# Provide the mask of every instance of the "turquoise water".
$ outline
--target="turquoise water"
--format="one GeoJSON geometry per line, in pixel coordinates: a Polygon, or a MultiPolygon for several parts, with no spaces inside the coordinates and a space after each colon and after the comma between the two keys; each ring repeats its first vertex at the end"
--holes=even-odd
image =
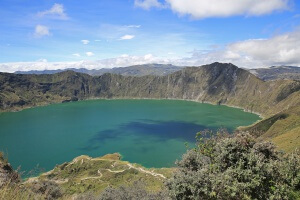
{"type": "Polygon", "coordinates": [[[28,171],[38,166],[46,170],[50,170],[57,164],[72,160],[73,158],[83,154],[96,157],[109,153],[120,152],[124,160],[144,165],[148,167],[166,167],[173,166],[175,161],[186,151],[185,142],[195,144],[195,134],[199,131],[206,129],[215,129],[222,127],[232,130],[241,125],[249,125],[260,119],[257,115],[244,112],[239,109],[222,106],[218,106],[187,101],[167,100],[89,100],[27,109],[20,112],[0,113],[0,151],[4,151],[8,156],[9,160],[15,168],[21,165],[21,171],[28,171]]]}

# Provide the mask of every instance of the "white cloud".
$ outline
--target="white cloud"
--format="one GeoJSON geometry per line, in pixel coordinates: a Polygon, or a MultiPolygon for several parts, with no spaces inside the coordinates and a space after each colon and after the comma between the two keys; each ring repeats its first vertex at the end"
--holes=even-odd
{"type": "Polygon", "coordinates": [[[73,53],[75,54],[71,54],[76,57],[80,57],[82,56],[78,53],[73,53]]]}
{"type": "Polygon", "coordinates": [[[153,7],[167,8],[168,7],[173,11],[182,15],[189,15],[193,17],[198,19],[202,18],[217,17],[224,17],[240,15],[249,16],[257,16],[271,13],[275,11],[284,10],[289,9],[289,4],[291,0],[165,0],[164,5],[157,0],[135,0],[135,6],[140,7],[147,10],[153,7]]]}
{"type": "Polygon", "coordinates": [[[172,10],[180,14],[185,15],[185,14],[190,15],[195,18],[221,17],[225,17],[237,15],[245,15],[247,16],[252,15],[256,16],[270,13],[277,10],[283,10],[288,8],[289,0],[183,0],[185,1],[179,0],[166,0],[170,6],[172,10]]]}
{"type": "Polygon", "coordinates": [[[85,45],[89,44],[91,42],[88,40],[81,40],[81,42],[85,45]]]}
{"type": "Polygon", "coordinates": [[[51,34],[48,27],[46,26],[41,25],[37,25],[35,28],[35,32],[34,33],[35,37],[41,38],[39,37],[47,36],[51,35],[51,34]]]}
{"type": "Polygon", "coordinates": [[[39,59],[35,62],[40,62],[47,63],[49,61],[47,59],[43,58],[39,59]]]}
{"type": "Polygon", "coordinates": [[[255,39],[238,42],[228,45],[227,52],[229,51],[240,56],[238,59],[242,59],[247,57],[247,58],[261,63],[265,65],[300,65],[300,30],[288,33],[275,36],[271,38],[267,39],[255,39]]]}
{"type": "Polygon", "coordinates": [[[226,45],[224,49],[213,49],[210,51],[194,51],[190,57],[183,58],[181,59],[173,60],[172,63],[180,65],[200,65],[215,62],[230,62],[235,64],[240,67],[250,68],[265,67],[280,65],[285,65],[300,66],[300,30],[296,31],[279,35],[266,39],[253,39],[242,41],[237,42],[226,45]]]}
{"type": "Polygon", "coordinates": [[[142,26],[140,25],[128,25],[124,27],[131,28],[140,28],[142,26]]]}
{"type": "MultiPolygon", "coordinates": [[[[99,30],[98,37],[101,37],[102,41],[108,40],[110,41],[114,40],[118,39],[117,40],[121,38],[121,36],[130,35],[135,35],[138,31],[137,29],[141,28],[141,25],[137,24],[121,24],[123,25],[115,24],[101,24],[99,28],[99,30]]],[[[100,39],[101,38],[96,38],[96,39],[100,39]]]]}
{"type": "Polygon", "coordinates": [[[133,65],[137,65],[151,63],[170,63],[170,60],[157,57],[151,54],[141,55],[143,56],[137,56],[133,55],[123,54],[118,57],[114,58],[105,59],[96,61],[93,62],[97,63],[94,65],[98,67],[95,68],[107,68],[120,67],[124,67],[133,65]]]}
{"type": "Polygon", "coordinates": [[[157,0],[135,0],[134,3],[134,4],[136,7],[140,7],[144,9],[148,10],[153,7],[161,8],[164,6],[157,0]]]}
{"type": "Polygon", "coordinates": [[[134,35],[126,35],[122,36],[119,40],[130,40],[134,38],[136,36],[134,35]]]}
{"type": "Polygon", "coordinates": [[[96,55],[92,52],[86,52],[86,55],[89,57],[96,55]]]}
{"type": "Polygon", "coordinates": [[[38,13],[38,17],[39,16],[41,17],[48,16],[52,17],[56,19],[67,20],[68,18],[68,17],[65,12],[63,4],[59,4],[55,3],[49,10],[46,10],[38,13]]]}
{"type": "Polygon", "coordinates": [[[141,55],[143,56],[138,56],[123,54],[118,57],[105,59],[101,60],[91,61],[84,60],[86,61],[70,62],[27,62],[5,63],[0,63],[0,71],[3,72],[27,71],[32,70],[53,70],[57,69],[76,68],[98,69],[103,68],[124,67],[128,66],[135,65],[150,63],[170,63],[170,60],[157,57],[151,54],[141,55]]]}
{"type": "Polygon", "coordinates": [[[93,41],[97,42],[101,42],[101,40],[97,39],[93,41]]]}

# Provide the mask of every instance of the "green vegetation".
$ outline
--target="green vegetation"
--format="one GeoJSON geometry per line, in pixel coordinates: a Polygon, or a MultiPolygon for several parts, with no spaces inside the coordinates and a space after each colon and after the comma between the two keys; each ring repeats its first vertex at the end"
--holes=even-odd
{"type": "Polygon", "coordinates": [[[3,200],[26,200],[35,199],[40,200],[38,199],[43,199],[42,197],[35,194],[26,189],[16,185],[5,185],[5,186],[0,188],[0,199],[3,200]]]}
{"type": "Polygon", "coordinates": [[[80,195],[75,199],[78,200],[83,200],[87,199],[92,200],[171,200],[166,190],[161,191],[157,192],[149,191],[145,187],[143,182],[139,181],[140,182],[135,182],[131,185],[123,186],[117,188],[109,187],[104,190],[100,195],[95,195],[91,193],[88,193],[80,195]]]}
{"type": "Polygon", "coordinates": [[[289,153],[300,147],[300,107],[293,107],[268,118],[267,118],[249,127],[243,127],[239,130],[247,131],[256,137],[261,141],[271,141],[275,143],[279,150],[283,150],[285,152],[289,153]]]}
{"type": "Polygon", "coordinates": [[[180,199],[184,200],[201,199],[217,200],[222,199],[230,200],[267,199],[279,200],[284,199],[300,199],[300,151],[297,150],[289,154],[284,154],[276,150],[275,146],[269,142],[258,142],[248,133],[242,133],[231,135],[221,129],[216,136],[212,136],[212,132],[202,132],[197,135],[197,145],[182,156],[182,160],[178,161],[176,169],[147,169],[139,165],[120,160],[120,154],[111,154],[98,158],[91,158],[87,156],[80,156],[70,162],[59,165],[52,170],[37,177],[29,179],[22,183],[7,184],[0,189],[0,199],[40,199],[67,199],[114,200],[149,199],[153,200],[164,199],[180,199]]]}
{"type": "Polygon", "coordinates": [[[300,188],[300,152],[298,151],[288,155],[284,155],[278,152],[273,144],[268,142],[256,142],[252,136],[246,133],[242,133],[233,137],[223,136],[223,134],[217,136],[203,141],[202,136],[196,148],[191,150],[183,156],[182,160],[178,162],[179,169],[175,172],[172,178],[168,180],[167,184],[171,197],[178,199],[279,199],[295,199],[300,198],[299,194],[300,188]]]}
{"type": "Polygon", "coordinates": [[[26,185],[13,183],[9,181],[6,184],[1,187],[0,188],[0,199],[3,200],[35,200],[54,199],[58,199],[62,198],[63,199],[60,187],[55,183],[53,182],[45,181],[35,182],[34,184],[30,185],[26,185]]]}
{"type": "Polygon", "coordinates": [[[58,184],[65,197],[70,197],[74,195],[89,192],[96,195],[103,191],[108,187],[118,187],[122,185],[130,185],[137,181],[142,181],[146,190],[156,192],[161,190],[164,186],[163,182],[166,178],[171,176],[173,169],[164,168],[158,169],[147,169],[139,165],[120,160],[120,154],[110,154],[97,158],[93,158],[86,156],[80,156],[76,158],[71,162],[59,165],[52,170],[39,176],[40,177],[30,178],[24,183],[27,187],[32,188],[36,185],[40,185],[42,182],[58,184]]]}
{"type": "MultiPolygon", "coordinates": [[[[171,176],[174,169],[163,168],[159,169],[147,169],[139,165],[120,160],[121,155],[117,154],[110,154],[97,158],[91,158],[87,156],[80,156],[74,159],[70,162],[59,165],[52,170],[37,177],[30,178],[22,182],[17,181],[11,176],[4,180],[0,179],[4,184],[0,188],[0,199],[13,199],[17,200],[30,199],[72,199],[73,197],[86,199],[87,196],[99,196],[101,192],[106,191],[102,194],[108,194],[120,187],[124,185],[128,186],[132,186],[132,191],[144,191],[144,194],[158,195],[159,196],[164,195],[160,192],[164,187],[164,181],[171,176]],[[135,185],[138,183],[139,187],[135,185]]],[[[0,177],[3,177],[3,168],[2,161],[0,161],[0,177]]],[[[10,167],[9,171],[5,171],[5,175],[9,175],[15,173],[10,167]]],[[[122,194],[120,192],[113,194],[122,194]]]]}

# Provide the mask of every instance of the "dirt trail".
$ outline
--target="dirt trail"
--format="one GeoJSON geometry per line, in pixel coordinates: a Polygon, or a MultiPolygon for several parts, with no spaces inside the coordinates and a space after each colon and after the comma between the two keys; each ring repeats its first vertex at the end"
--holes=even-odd
{"type": "Polygon", "coordinates": [[[156,173],[152,171],[146,170],[142,168],[135,167],[131,164],[128,163],[127,165],[129,166],[129,169],[132,168],[144,173],[146,173],[156,177],[157,176],[161,177],[161,178],[165,179],[167,178],[163,175],[158,173],[156,173]]]}
{"type": "MultiPolygon", "coordinates": [[[[132,169],[138,170],[140,172],[148,174],[153,176],[158,177],[165,179],[167,178],[162,174],[153,172],[153,171],[146,170],[140,167],[136,167],[133,165],[129,163],[127,163],[128,169],[120,170],[114,170],[116,171],[109,169],[98,169],[97,174],[98,172],[99,176],[90,177],[86,177],[79,180],[98,179],[99,179],[103,177],[103,175],[101,172],[101,170],[105,170],[110,172],[111,173],[121,173],[127,170],[132,169]]],[[[96,161],[101,160],[106,160],[108,159],[94,158],[94,159],[87,156],[81,156],[79,157],[74,159],[72,162],[68,163],[68,165],[67,166],[80,162],[82,165],[85,159],[88,160],[96,161]]],[[[62,184],[68,182],[68,179],[64,179],[60,180],[51,180],[58,184],[62,184]]],[[[30,178],[24,183],[30,183],[38,180],[37,176],[32,178],[30,178]]],[[[43,174],[44,175],[48,175],[52,173],[54,171],[52,170],[43,174]]],[[[114,162],[111,166],[114,168],[116,163],[114,162]]]]}

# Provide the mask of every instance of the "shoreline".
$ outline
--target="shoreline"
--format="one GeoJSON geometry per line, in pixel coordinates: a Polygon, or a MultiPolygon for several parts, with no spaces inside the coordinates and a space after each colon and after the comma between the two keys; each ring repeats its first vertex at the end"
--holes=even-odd
{"type": "Polygon", "coordinates": [[[158,100],[156,101],[163,100],[172,100],[193,102],[202,104],[206,104],[218,106],[224,106],[241,110],[244,112],[253,114],[257,115],[260,119],[253,123],[247,126],[239,126],[234,130],[239,130],[240,128],[253,126],[254,125],[267,118],[260,113],[256,112],[252,112],[244,108],[237,106],[232,105],[224,104],[217,105],[216,103],[205,101],[199,101],[191,99],[170,98],[134,98],[130,97],[114,98],[105,98],[95,97],[91,97],[91,98],[76,100],[78,101],[59,102],[55,102],[42,105],[32,106],[25,107],[18,110],[2,111],[0,111],[0,115],[5,113],[16,112],[20,112],[27,109],[35,108],[53,105],[57,104],[61,104],[75,102],[83,101],[98,100],[158,100]]]}
{"type": "MultiPolygon", "coordinates": [[[[203,102],[190,99],[185,99],[167,98],[162,98],[164,99],[156,98],[90,98],[86,99],[82,99],[82,100],[66,102],[67,103],[71,103],[71,102],[75,103],[81,101],[79,102],[86,101],[92,101],[103,100],[107,101],[124,100],[153,100],[160,101],[164,100],[171,101],[180,101],[193,102],[199,104],[205,104],[215,106],[219,106],[213,103],[209,102],[203,102]]],[[[58,104],[56,105],[65,104],[61,102],[56,102],[58,103],[51,103],[42,105],[27,107],[23,109],[21,109],[17,111],[9,111],[12,112],[20,112],[26,109],[35,108],[53,105],[58,104]]],[[[226,104],[220,104],[220,107],[221,106],[225,106],[229,108],[233,108],[238,109],[244,112],[251,113],[246,111],[245,110],[245,109],[237,107],[225,105],[226,104]]],[[[247,126],[251,126],[257,123],[263,119],[258,115],[256,116],[259,116],[261,118],[249,125],[247,126]]],[[[121,155],[121,160],[126,159],[123,154],[118,153],[121,155]]],[[[234,130],[238,130],[238,129],[243,126],[239,126],[234,129],[234,130]]],[[[6,112],[0,112],[0,115],[4,113],[6,112]]],[[[256,115],[256,114],[252,112],[252,113],[256,115]]],[[[164,168],[168,168],[170,167],[166,167],[164,168]]]]}
{"type": "Polygon", "coordinates": [[[75,102],[83,101],[96,100],[172,100],[185,101],[199,103],[204,104],[208,104],[218,106],[225,106],[227,107],[239,109],[245,112],[250,113],[257,115],[261,118],[261,120],[265,118],[261,113],[250,111],[242,107],[226,104],[220,104],[218,105],[215,103],[207,101],[199,101],[191,99],[171,98],[135,98],[129,97],[115,98],[105,98],[97,97],[93,97],[91,98],[83,99],[76,101],[60,102],[56,102],[48,103],[40,105],[24,107],[14,110],[15,109],[9,110],[0,110],[0,115],[4,113],[16,112],[20,112],[24,110],[34,108],[47,106],[51,105],[68,103],[75,102]]]}

